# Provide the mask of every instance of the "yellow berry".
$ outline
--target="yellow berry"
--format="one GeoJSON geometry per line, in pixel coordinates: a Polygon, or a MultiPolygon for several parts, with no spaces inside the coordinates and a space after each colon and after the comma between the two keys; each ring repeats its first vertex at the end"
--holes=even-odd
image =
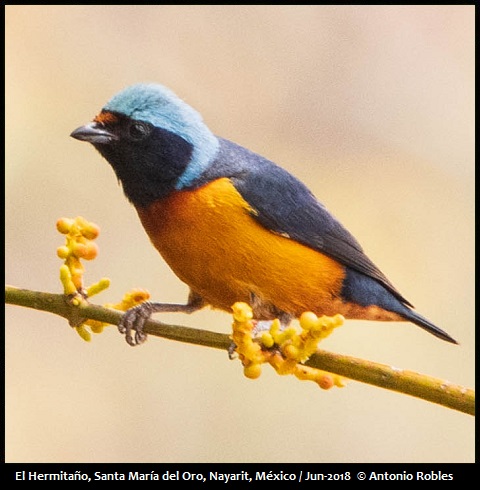
{"type": "Polygon", "coordinates": [[[253,314],[251,309],[246,303],[238,302],[232,306],[234,320],[241,323],[245,323],[253,318],[253,314]]]}
{"type": "Polygon", "coordinates": [[[150,294],[148,291],[141,289],[133,289],[126,293],[123,298],[122,302],[130,307],[134,306],[146,301],[150,298],[150,294]]]}
{"type": "Polygon", "coordinates": [[[281,324],[279,320],[280,319],[274,319],[272,322],[269,330],[274,340],[281,330],[281,324]]]}
{"type": "Polygon", "coordinates": [[[89,332],[87,331],[83,325],[81,325],[75,328],[77,332],[84,341],[89,342],[91,341],[91,336],[89,332]]]}
{"type": "Polygon", "coordinates": [[[57,256],[62,259],[66,259],[69,255],[70,251],[68,247],[66,246],[62,246],[57,248],[57,256]]]}
{"type": "Polygon", "coordinates": [[[261,337],[261,341],[263,345],[267,348],[271,348],[274,344],[274,340],[272,336],[269,332],[263,332],[261,337]]]}
{"type": "Polygon", "coordinates": [[[65,264],[60,267],[60,279],[64,287],[64,294],[68,295],[77,293],[77,289],[75,285],[72,280],[72,277],[70,269],[65,264]]]}
{"type": "Polygon", "coordinates": [[[89,322],[88,321],[88,326],[91,328],[92,332],[98,334],[103,332],[104,328],[107,324],[97,321],[93,321],[93,320],[89,322]]]}
{"type": "Polygon", "coordinates": [[[292,344],[290,344],[285,346],[282,350],[283,354],[289,359],[298,359],[299,353],[299,349],[295,346],[292,344]]]}
{"type": "Polygon", "coordinates": [[[261,364],[252,363],[244,368],[244,374],[247,378],[252,379],[257,379],[261,374],[261,364]]]}
{"type": "Polygon", "coordinates": [[[300,318],[300,324],[303,329],[308,330],[314,329],[317,326],[318,322],[318,317],[312,312],[303,312],[300,318]]]}
{"type": "Polygon", "coordinates": [[[82,301],[81,297],[77,295],[71,300],[71,304],[75,306],[79,306],[82,302],[82,301]]]}
{"type": "Polygon", "coordinates": [[[331,374],[324,374],[318,378],[317,382],[320,387],[321,388],[326,390],[332,388],[334,385],[334,381],[331,374]]]}
{"type": "Polygon", "coordinates": [[[332,319],[334,322],[334,327],[342,326],[344,323],[345,318],[340,314],[336,314],[332,319]]]}
{"type": "Polygon", "coordinates": [[[69,233],[70,229],[73,224],[73,220],[66,218],[62,218],[57,221],[56,225],[57,229],[60,233],[65,234],[69,233]]]}
{"type": "Polygon", "coordinates": [[[82,228],[81,232],[84,237],[90,240],[96,239],[100,233],[100,229],[99,228],[96,224],[92,223],[86,223],[85,227],[82,227],[82,228]]]}
{"type": "Polygon", "coordinates": [[[76,256],[83,259],[87,260],[91,260],[96,257],[98,253],[98,247],[94,242],[88,241],[85,243],[80,243],[78,242],[74,245],[73,250],[76,256]]]}
{"type": "Polygon", "coordinates": [[[86,293],[88,297],[98,294],[109,287],[110,283],[110,279],[106,278],[102,278],[101,280],[94,284],[88,287],[86,293]]]}
{"type": "Polygon", "coordinates": [[[343,377],[336,375],[334,381],[335,386],[339,387],[341,388],[346,386],[347,384],[347,382],[345,378],[341,378],[343,377]]]}

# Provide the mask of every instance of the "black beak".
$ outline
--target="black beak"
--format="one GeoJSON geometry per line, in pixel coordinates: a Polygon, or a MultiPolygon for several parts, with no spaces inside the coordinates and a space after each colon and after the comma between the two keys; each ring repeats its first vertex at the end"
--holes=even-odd
{"type": "Polygon", "coordinates": [[[118,140],[118,137],[114,134],[101,127],[97,123],[93,122],[83,126],[82,126],[74,130],[69,136],[82,141],[86,141],[93,144],[107,144],[113,141],[118,140]]]}

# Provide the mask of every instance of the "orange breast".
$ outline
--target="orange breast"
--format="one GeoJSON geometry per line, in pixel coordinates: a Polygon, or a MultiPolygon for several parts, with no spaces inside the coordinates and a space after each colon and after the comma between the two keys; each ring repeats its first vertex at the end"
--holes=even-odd
{"type": "Polygon", "coordinates": [[[286,237],[275,234],[258,224],[249,214],[250,207],[226,177],[212,182],[197,190],[177,192],[165,199],[156,202],[147,209],[136,209],[152,242],[178,277],[214,307],[229,311],[235,301],[249,301],[252,293],[264,303],[297,316],[302,312],[309,310],[319,314],[334,314],[338,312],[338,302],[345,271],[342,265],[326,256],[286,237]]]}

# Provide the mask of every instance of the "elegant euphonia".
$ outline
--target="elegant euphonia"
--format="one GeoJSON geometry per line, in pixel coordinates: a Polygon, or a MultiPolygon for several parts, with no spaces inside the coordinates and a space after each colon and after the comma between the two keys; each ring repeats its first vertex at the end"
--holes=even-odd
{"type": "Polygon", "coordinates": [[[235,302],[242,301],[251,304],[255,320],[279,319],[285,325],[305,311],[311,311],[318,315],[342,314],[345,318],[385,321],[410,321],[443,340],[456,344],[452,337],[417,312],[367,256],[358,242],[310,191],[303,183],[275,163],[237,144],[213,134],[196,111],[167,88],[156,84],[137,84],[124,89],[110,100],[92,122],[73,131],[70,135],[79,140],[90,142],[111,165],[128,200],[133,204],[152,243],[177,276],[190,287],[187,304],[145,303],[128,311],[121,320],[119,328],[131,345],[142,343],[146,336],[142,330],[143,323],[155,312],[193,312],[206,306],[229,311],[235,302]]]}

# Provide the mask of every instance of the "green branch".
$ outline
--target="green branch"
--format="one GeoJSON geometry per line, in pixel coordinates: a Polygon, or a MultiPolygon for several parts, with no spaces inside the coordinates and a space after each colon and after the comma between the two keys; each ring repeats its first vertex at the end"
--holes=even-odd
{"type": "MultiPolygon", "coordinates": [[[[475,415],[475,394],[473,390],[425,375],[344,355],[318,350],[305,364],[311,367],[327,371],[351,379],[413,396],[471,415],[475,415]]],[[[92,304],[82,304],[75,306],[68,303],[65,295],[40,292],[6,286],[5,293],[6,303],[54,313],[63,317],[72,325],[80,325],[86,318],[116,325],[123,313],[92,304]]],[[[147,334],[173,340],[225,350],[231,345],[230,335],[176,325],[169,325],[153,320],[146,321],[144,330],[147,334]]]]}

